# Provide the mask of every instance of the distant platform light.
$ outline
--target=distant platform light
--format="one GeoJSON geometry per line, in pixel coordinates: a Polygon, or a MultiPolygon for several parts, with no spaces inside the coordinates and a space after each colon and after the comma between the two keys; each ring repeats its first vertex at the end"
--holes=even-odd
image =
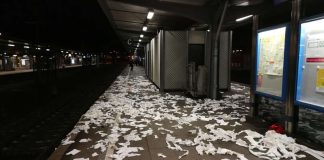
{"type": "Polygon", "coordinates": [[[16,53],[15,55],[14,53],[13,57],[17,57],[16,53]]]}
{"type": "Polygon", "coordinates": [[[208,29],[207,32],[210,32],[210,29],[208,29]]]}
{"type": "Polygon", "coordinates": [[[147,17],[147,19],[152,19],[154,15],[154,11],[149,11],[147,17]]]}
{"type": "Polygon", "coordinates": [[[25,49],[29,49],[31,47],[27,46],[24,46],[25,49]]]}
{"type": "Polygon", "coordinates": [[[46,49],[46,51],[50,51],[50,49],[46,49]]]}
{"type": "Polygon", "coordinates": [[[141,33],[140,38],[143,38],[145,36],[142,34],[141,33]]]}
{"type": "Polygon", "coordinates": [[[139,39],[139,43],[140,42],[143,40],[139,39]]]}
{"type": "Polygon", "coordinates": [[[36,47],[36,50],[40,50],[42,49],[38,47],[37,49],[36,47]]]}
{"type": "Polygon", "coordinates": [[[15,47],[15,45],[13,44],[8,44],[9,47],[15,47]]]}
{"type": "Polygon", "coordinates": [[[142,28],[143,31],[147,31],[148,27],[147,26],[143,26],[143,30],[142,28]]]}
{"type": "Polygon", "coordinates": [[[236,22],[239,22],[247,19],[253,16],[254,15],[250,15],[236,19],[236,22]]]}

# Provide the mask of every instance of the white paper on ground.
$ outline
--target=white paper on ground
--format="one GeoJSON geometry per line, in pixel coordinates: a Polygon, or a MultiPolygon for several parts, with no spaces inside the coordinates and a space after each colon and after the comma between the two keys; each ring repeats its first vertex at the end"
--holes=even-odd
{"type": "MultiPolygon", "coordinates": [[[[303,151],[310,154],[319,159],[324,157],[323,152],[313,150],[309,148],[295,143],[295,140],[269,132],[265,136],[250,130],[237,131],[233,130],[225,130],[220,127],[225,126],[235,127],[243,124],[238,122],[245,122],[248,111],[248,107],[241,104],[246,102],[247,95],[241,94],[230,95],[219,101],[210,99],[196,100],[179,95],[163,94],[158,93],[158,89],[143,76],[130,76],[121,75],[117,79],[101,97],[109,100],[108,101],[98,100],[95,103],[83,117],[85,117],[70,133],[77,133],[81,131],[87,133],[90,126],[95,128],[105,126],[113,127],[109,133],[102,131],[97,132],[101,137],[92,148],[99,149],[103,152],[110,146],[114,146],[117,152],[113,155],[117,159],[122,159],[126,157],[139,156],[139,151],[144,148],[138,147],[130,147],[131,141],[139,141],[148,136],[161,132],[167,133],[166,138],[166,143],[168,148],[176,151],[185,152],[183,156],[189,153],[181,147],[183,146],[196,147],[197,153],[202,154],[224,154],[235,155],[238,159],[245,160],[244,155],[225,148],[217,148],[210,142],[217,141],[223,141],[236,144],[240,146],[248,148],[250,152],[260,158],[270,159],[291,158],[299,158],[304,156],[298,152],[303,151]],[[185,127],[191,127],[196,128],[197,134],[193,141],[189,139],[182,139],[171,136],[175,129],[182,129],[185,127]],[[192,124],[197,121],[208,123],[205,127],[209,131],[205,132],[192,124]],[[172,129],[164,129],[162,122],[171,123],[172,129]],[[124,137],[127,143],[122,143],[118,146],[121,137],[124,137]],[[182,101],[186,104],[182,107],[178,106],[178,101],[182,101]],[[229,114],[225,110],[232,110],[229,114]]],[[[232,88],[240,91],[246,88],[235,84],[232,88]]],[[[68,138],[61,143],[69,144],[74,143],[68,138]]],[[[155,134],[153,138],[159,138],[155,134]]]]}
{"type": "Polygon", "coordinates": [[[74,149],[73,150],[65,154],[68,155],[75,155],[79,153],[80,151],[81,150],[74,149]]]}
{"type": "Polygon", "coordinates": [[[164,158],[168,157],[166,156],[162,153],[158,153],[158,157],[164,158]]]}
{"type": "Polygon", "coordinates": [[[188,155],[189,153],[189,151],[188,150],[184,150],[185,152],[185,153],[179,156],[178,159],[184,158],[183,157],[188,155]]]}
{"type": "Polygon", "coordinates": [[[85,143],[91,141],[91,139],[89,138],[87,139],[82,139],[78,142],[82,143],[85,143]]]}
{"type": "Polygon", "coordinates": [[[75,158],[72,160],[89,160],[89,158],[75,158]]]}
{"type": "Polygon", "coordinates": [[[60,143],[63,145],[68,145],[76,142],[72,140],[70,140],[70,137],[69,137],[67,138],[60,143]]]}
{"type": "Polygon", "coordinates": [[[94,152],[92,155],[92,157],[95,157],[99,155],[97,152],[94,152]]]}

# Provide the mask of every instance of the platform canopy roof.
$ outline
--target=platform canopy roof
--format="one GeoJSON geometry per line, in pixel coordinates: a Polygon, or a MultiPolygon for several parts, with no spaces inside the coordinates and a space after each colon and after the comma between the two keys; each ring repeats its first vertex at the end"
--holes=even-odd
{"type": "MultiPolygon", "coordinates": [[[[0,39],[9,39],[25,41],[32,43],[37,43],[53,45],[69,49],[88,51],[102,52],[118,48],[124,48],[128,51],[137,48],[140,48],[156,35],[159,29],[170,30],[207,30],[211,25],[214,17],[218,17],[222,5],[227,0],[35,0],[31,1],[11,0],[4,0],[0,2],[0,39]],[[147,20],[147,15],[150,10],[154,11],[154,16],[152,20],[147,20]],[[141,40],[139,47],[137,46],[141,34],[145,35],[141,40]],[[142,27],[147,24],[148,30],[143,32],[142,27]]],[[[282,15],[286,16],[283,22],[289,22],[291,4],[291,0],[228,0],[228,5],[223,24],[223,29],[232,29],[245,24],[251,23],[251,19],[238,23],[234,20],[249,15],[261,15],[261,22],[265,16],[278,16],[274,18],[267,18],[275,20],[282,15]]],[[[313,5],[309,5],[308,10],[301,12],[306,13],[310,10],[320,10],[317,12],[322,13],[324,0],[303,0],[303,5],[313,3],[313,5]]]]}
{"type": "MultiPolygon", "coordinates": [[[[159,29],[172,30],[194,29],[197,30],[206,30],[209,28],[213,18],[224,1],[225,0],[97,0],[123,44],[130,50],[136,48],[140,48],[145,44],[153,37],[155,36],[159,29]],[[147,19],[147,15],[149,11],[154,11],[154,17],[150,20],[147,19]],[[148,31],[142,31],[143,26],[148,26],[148,31]],[[144,38],[139,38],[142,33],[144,38]],[[139,47],[136,46],[140,43],[139,47]]],[[[225,27],[232,27],[240,24],[235,23],[235,19],[248,15],[259,14],[279,5],[288,0],[229,0],[226,14],[224,24],[225,27]]]]}

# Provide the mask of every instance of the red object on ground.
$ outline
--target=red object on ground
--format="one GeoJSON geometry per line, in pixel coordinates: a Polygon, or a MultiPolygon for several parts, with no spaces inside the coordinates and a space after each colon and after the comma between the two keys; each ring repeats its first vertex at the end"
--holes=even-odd
{"type": "Polygon", "coordinates": [[[285,131],[283,127],[279,124],[275,124],[271,125],[268,129],[268,130],[272,130],[276,131],[276,132],[281,134],[285,133],[285,131]]]}

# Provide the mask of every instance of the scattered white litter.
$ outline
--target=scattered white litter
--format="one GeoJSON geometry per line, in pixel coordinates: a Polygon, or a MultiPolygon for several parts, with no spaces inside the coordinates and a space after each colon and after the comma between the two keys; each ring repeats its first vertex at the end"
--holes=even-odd
{"type": "Polygon", "coordinates": [[[236,155],[239,160],[248,160],[244,155],[228,149],[222,148],[219,147],[217,150],[217,154],[225,154],[232,155],[236,155]]]}
{"type": "Polygon", "coordinates": [[[101,137],[105,137],[109,134],[107,134],[102,131],[99,131],[95,133],[100,134],[101,137]]]}
{"type": "Polygon", "coordinates": [[[109,139],[106,139],[102,140],[98,140],[95,145],[90,148],[99,149],[100,149],[101,152],[105,152],[107,148],[109,141],[109,139]]]}
{"type": "Polygon", "coordinates": [[[140,155],[140,154],[136,152],[143,150],[145,150],[141,147],[129,147],[130,143],[129,141],[125,143],[120,143],[121,147],[119,148],[117,148],[117,152],[113,155],[111,157],[117,160],[121,160],[127,157],[141,156],[140,155]]]}
{"type": "Polygon", "coordinates": [[[72,160],[89,160],[89,158],[75,158],[72,160]]]}
{"type": "Polygon", "coordinates": [[[121,128],[119,129],[121,133],[125,134],[127,131],[131,130],[131,128],[121,128]]]}
{"type": "Polygon", "coordinates": [[[124,139],[127,141],[139,141],[143,139],[137,134],[137,130],[132,130],[130,134],[124,136],[124,139]]]}
{"type": "Polygon", "coordinates": [[[95,157],[99,155],[97,152],[94,152],[92,155],[92,157],[95,157]]]}
{"type": "Polygon", "coordinates": [[[73,150],[65,154],[68,155],[75,155],[79,153],[80,151],[81,150],[74,149],[73,150]]]}
{"type": "Polygon", "coordinates": [[[76,142],[72,140],[69,139],[72,137],[68,137],[62,141],[61,144],[64,145],[68,145],[76,142]]]}
{"type": "Polygon", "coordinates": [[[237,122],[234,123],[236,124],[230,125],[233,126],[231,127],[242,126],[242,124],[237,122]]]}
{"type": "Polygon", "coordinates": [[[147,137],[148,135],[152,135],[153,133],[153,131],[150,127],[149,129],[145,131],[141,131],[142,137],[147,137]]]}
{"type": "MultiPolygon", "coordinates": [[[[131,147],[131,143],[142,140],[143,138],[154,134],[155,139],[160,138],[155,134],[160,133],[166,134],[166,142],[167,148],[184,153],[178,157],[180,159],[189,154],[188,150],[183,149],[183,147],[195,147],[198,154],[202,155],[206,154],[211,155],[222,154],[231,155],[240,160],[247,160],[243,154],[227,149],[216,146],[211,142],[222,141],[235,144],[249,149],[252,154],[260,158],[277,160],[282,159],[293,159],[306,157],[302,154],[307,153],[318,159],[324,159],[324,153],[298,144],[292,138],[270,131],[263,135],[250,130],[237,130],[238,127],[231,130],[225,130],[220,127],[227,126],[235,127],[243,125],[241,123],[246,122],[246,116],[249,110],[248,106],[243,106],[248,100],[248,96],[238,92],[247,88],[237,85],[233,85],[231,89],[239,94],[228,95],[222,100],[202,99],[204,100],[195,100],[178,95],[164,94],[160,94],[157,88],[143,76],[120,75],[116,80],[109,88],[94,104],[83,117],[62,143],[64,145],[74,143],[70,138],[70,134],[82,132],[87,133],[90,128],[97,129],[100,127],[108,127],[111,131],[99,131],[95,133],[101,136],[91,148],[105,152],[109,146],[115,150],[111,157],[117,160],[121,160],[127,157],[140,156],[139,152],[144,149],[141,147],[131,147]],[[183,139],[177,138],[172,135],[176,129],[185,133],[192,133],[193,139],[183,139]],[[206,128],[198,128],[198,126],[194,126],[195,122],[203,122],[206,128]],[[165,122],[170,123],[171,129],[166,129],[162,127],[165,122]],[[185,130],[183,129],[190,126],[191,130],[185,130]],[[178,106],[178,102],[184,103],[184,105],[178,106]],[[125,140],[125,143],[117,143],[125,140]]],[[[66,154],[74,155],[80,152],[79,150],[73,150],[66,154]]],[[[90,139],[83,139],[78,142],[84,143],[90,141],[90,139]]],[[[158,153],[159,157],[166,158],[162,153],[158,153]]],[[[92,154],[93,157],[98,156],[97,151],[92,154]]]]}
{"type": "Polygon", "coordinates": [[[89,138],[87,139],[82,139],[78,142],[82,143],[85,143],[91,141],[91,139],[89,138]]]}
{"type": "Polygon", "coordinates": [[[179,156],[178,159],[184,158],[183,157],[188,155],[189,153],[189,151],[187,150],[185,150],[185,153],[179,156]]]}
{"type": "Polygon", "coordinates": [[[318,159],[324,159],[324,153],[322,152],[313,150],[307,147],[302,145],[296,144],[294,139],[285,135],[280,134],[275,132],[276,131],[271,130],[271,131],[266,132],[265,136],[264,136],[252,131],[245,131],[238,133],[244,133],[244,132],[248,135],[244,137],[247,138],[250,143],[249,144],[249,151],[256,156],[260,158],[267,159],[271,159],[278,160],[283,158],[286,159],[290,158],[292,159],[303,158],[306,156],[302,154],[296,154],[300,151],[303,151],[313,156],[318,159]]]}
{"type": "Polygon", "coordinates": [[[188,132],[191,134],[196,134],[197,132],[197,130],[189,130],[188,132]]]}
{"type": "Polygon", "coordinates": [[[248,146],[247,142],[246,142],[241,139],[237,139],[236,142],[237,145],[244,147],[248,147],[248,146]]]}
{"type": "Polygon", "coordinates": [[[158,153],[158,157],[166,158],[168,156],[166,156],[162,153],[158,153]]]}
{"type": "Polygon", "coordinates": [[[246,118],[244,117],[243,116],[240,120],[240,122],[246,122],[246,118]]]}
{"type": "Polygon", "coordinates": [[[174,131],[160,127],[159,126],[158,130],[163,131],[164,131],[168,132],[172,134],[174,131]]]}

